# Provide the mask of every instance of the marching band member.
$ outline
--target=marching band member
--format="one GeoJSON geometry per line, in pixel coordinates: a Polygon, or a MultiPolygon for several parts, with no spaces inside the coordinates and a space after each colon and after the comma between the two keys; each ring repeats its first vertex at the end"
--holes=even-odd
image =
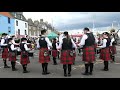
{"type": "Polygon", "coordinates": [[[4,68],[9,68],[11,67],[7,65],[8,52],[8,42],[7,35],[8,34],[4,33],[3,32],[1,42],[1,46],[3,50],[2,52],[2,56],[4,64],[4,68]]]}
{"type": "Polygon", "coordinates": [[[100,48],[101,48],[100,55],[100,59],[104,60],[104,69],[102,70],[107,71],[109,70],[108,67],[109,62],[107,61],[111,60],[110,56],[110,52],[109,48],[110,44],[111,41],[109,37],[109,33],[108,32],[104,32],[103,35],[103,44],[100,46],[96,46],[100,48]]]}
{"type": "Polygon", "coordinates": [[[53,46],[52,50],[52,54],[54,65],[57,65],[56,57],[58,56],[58,53],[57,49],[58,45],[55,38],[53,39],[52,48],[53,46]]]}
{"type": "Polygon", "coordinates": [[[17,48],[15,48],[15,46],[12,41],[12,38],[10,38],[8,39],[9,45],[8,43],[9,55],[9,61],[11,61],[12,71],[17,71],[16,67],[15,69],[16,59],[16,52],[17,48]]]}
{"type": "Polygon", "coordinates": [[[45,36],[46,34],[46,30],[45,29],[41,31],[41,38],[40,36],[39,41],[37,46],[38,46],[39,49],[40,47],[39,56],[39,61],[42,65],[43,72],[42,73],[43,75],[50,74],[50,72],[48,72],[48,62],[50,62],[50,59],[48,47],[52,48],[52,44],[49,39],[45,36]]]}
{"type": "Polygon", "coordinates": [[[92,75],[93,68],[95,59],[95,53],[94,46],[95,42],[97,42],[93,34],[93,33],[90,32],[89,28],[84,28],[84,35],[82,37],[81,42],[77,45],[83,48],[83,60],[85,63],[85,73],[84,71],[83,75],[92,75]],[[90,72],[88,71],[89,67],[90,65],[90,72]]]}
{"type": "Polygon", "coordinates": [[[21,57],[20,61],[21,59],[20,63],[22,64],[23,68],[23,73],[29,73],[29,71],[27,71],[27,64],[31,63],[30,62],[29,58],[28,51],[30,51],[30,48],[28,48],[27,43],[27,39],[26,38],[22,38],[21,41],[20,45],[21,53],[21,57]]]}
{"type": "Polygon", "coordinates": [[[116,32],[114,31],[110,32],[113,33],[110,35],[111,41],[110,46],[110,50],[112,62],[115,62],[115,54],[117,53],[116,50],[116,44],[115,40],[114,33],[111,32],[116,32]]]}
{"type": "Polygon", "coordinates": [[[73,58],[73,53],[74,55],[73,50],[73,45],[76,49],[77,48],[75,43],[74,42],[70,37],[68,33],[69,32],[64,32],[64,36],[65,35],[63,39],[62,37],[62,41],[61,39],[58,47],[58,49],[61,49],[61,63],[63,64],[64,74],[65,78],[67,75],[67,67],[68,69],[68,76],[71,76],[71,65],[72,65],[74,61],[73,58]]]}

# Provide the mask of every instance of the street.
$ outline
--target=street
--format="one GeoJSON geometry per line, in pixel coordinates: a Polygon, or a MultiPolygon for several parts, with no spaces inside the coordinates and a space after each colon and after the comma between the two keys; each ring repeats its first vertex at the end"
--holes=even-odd
{"type": "MultiPolygon", "coordinates": [[[[30,62],[32,63],[28,64],[28,71],[29,69],[30,73],[23,73],[23,71],[22,67],[19,62],[20,62],[20,57],[16,57],[18,58],[17,62],[16,67],[18,70],[19,71],[12,71],[11,68],[4,68],[3,66],[3,62],[2,58],[0,58],[0,78],[120,78],[120,55],[119,57],[120,53],[120,47],[118,45],[117,48],[116,62],[115,63],[111,63],[110,61],[109,66],[109,71],[102,71],[101,68],[102,70],[104,66],[103,65],[103,61],[98,58],[98,57],[97,55],[96,61],[94,65],[94,68],[93,75],[91,75],[85,76],[80,73],[84,72],[84,62],[82,62],[82,57],[77,55],[75,63],[75,65],[72,65],[72,73],[71,71],[72,76],[70,77],[64,77],[63,72],[63,67],[61,63],[60,65],[60,61],[61,60],[57,59],[58,65],[53,65],[53,62],[51,57],[51,62],[49,62],[48,69],[48,70],[51,74],[46,75],[42,75],[42,67],[40,63],[38,61],[38,50],[36,50],[34,54],[34,58],[32,57],[30,57],[30,62]]],[[[9,61],[8,62],[9,67],[11,65],[9,61]]],[[[0,56],[1,57],[1,54],[0,56]]]]}

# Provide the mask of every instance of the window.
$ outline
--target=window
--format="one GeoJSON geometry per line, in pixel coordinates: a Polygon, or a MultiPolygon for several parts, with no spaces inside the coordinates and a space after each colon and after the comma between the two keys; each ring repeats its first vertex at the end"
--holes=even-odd
{"type": "Polygon", "coordinates": [[[27,28],[27,23],[25,23],[25,28],[27,28]]]}
{"type": "Polygon", "coordinates": [[[27,31],[25,29],[25,35],[27,35],[27,31]]]}
{"type": "Polygon", "coordinates": [[[16,26],[18,26],[18,21],[16,19],[16,26]]]}
{"type": "Polygon", "coordinates": [[[20,29],[18,29],[18,35],[20,35],[20,29]]]}
{"type": "Polygon", "coordinates": [[[11,33],[11,27],[8,27],[8,33],[11,33]]]}
{"type": "Polygon", "coordinates": [[[8,22],[10,25],[10,18],[8,16],[8,22]]]}

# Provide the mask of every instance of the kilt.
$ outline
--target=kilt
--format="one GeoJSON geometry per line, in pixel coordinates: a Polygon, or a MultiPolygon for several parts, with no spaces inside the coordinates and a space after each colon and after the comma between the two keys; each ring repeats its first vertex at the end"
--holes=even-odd
{"type": "Polygon", "coordinates": [[[109,46],[111,54],[113,55],[117,53],[116,50],[116,46],[112,45],[114,46],[110,46],[110,48],[109,46]]]}
{"type": "Polygon", "coordinates": [[[61,55],[60,59],[62,64],[73,64],[74,60],[73,59],[74,56],[70,56],[70,51],[72,50],[63,50],[61,51],[61,55]]]}
{"type": "Polygon", "coordinates": [[[110,52],[109,48],[103,48],[102,50],[101,48],[100,55],[100,59],[105,60],[103,61],[107,61],[111,60],[110,56],[110,52]]]}
{"type": "Polygon", "coordinates": [[[25,53],[27,56],[28,57],[22,57],[23,53],[24,52],[21,52],[21,56],[20,63],[24,65],[25,64],[26,64],[30,63],[29,56],[28,56],[28,52],[25,52],[25,53]]]}
{"type": "Polygon", "coordinates": [[[84,48],[83,47],[83,51],[82,60],[86,62],[91,62],[95,61],[95,53],[94,46],[89,46],[84,48]]]}
{"type": "Polygon", "coordinates": [[[56,50],[52,50],[52,55],[53,57],[57,57],[58,55],[58,51],[56,50]]]}
{"type": "MultiPolygon", "coordinates": [[[[16,61],[16,55],[14,56],[12,56],[12,52],[9,52],[9,58],[8,56],[10,62],[11,61],[16,61]]],[[[14,53],[15,53],[15,52],[14,51],[14,53]]]]}
{"type": "Polygon", "coordinates": [[[2,57],[3,59],[7,59],[8,57],[8,48],[4,48],[2,53],[2,57]]]}
{"type": "Polygon", "coordinates": [[[48,48],[40,48],[39,55],[39,62],[41,63],[45,63],[50,62],[50,56],[48,55],[48,56],[44,56],[44,51],[48,51],[48,54],[49,54],[48,48]]]}

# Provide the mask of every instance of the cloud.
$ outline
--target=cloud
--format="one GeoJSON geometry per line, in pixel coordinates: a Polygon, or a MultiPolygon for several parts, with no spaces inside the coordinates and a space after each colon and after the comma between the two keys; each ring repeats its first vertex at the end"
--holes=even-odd
{"type": "MultiPolygon", "coordinates": [[[[59,30],[67,30],[78,29],[86,27],[88,27],[92,28],[93,21],[93,19],[95,23],[95,27],[99,27],[110,26],[114,20],[115,21],[120,22],[120,12],[24,12],[22,13],[26,16],[25,17],[29,18],[28,17],[33,19],[34,20],[38,20],[42,18],[45,20],[43,21],[48,21],[48,22],[53,24],[55,27],[56,28],[59,30]]],[[[116,25],[118,24],[114,22],[114,25],[116,25]]]]}

